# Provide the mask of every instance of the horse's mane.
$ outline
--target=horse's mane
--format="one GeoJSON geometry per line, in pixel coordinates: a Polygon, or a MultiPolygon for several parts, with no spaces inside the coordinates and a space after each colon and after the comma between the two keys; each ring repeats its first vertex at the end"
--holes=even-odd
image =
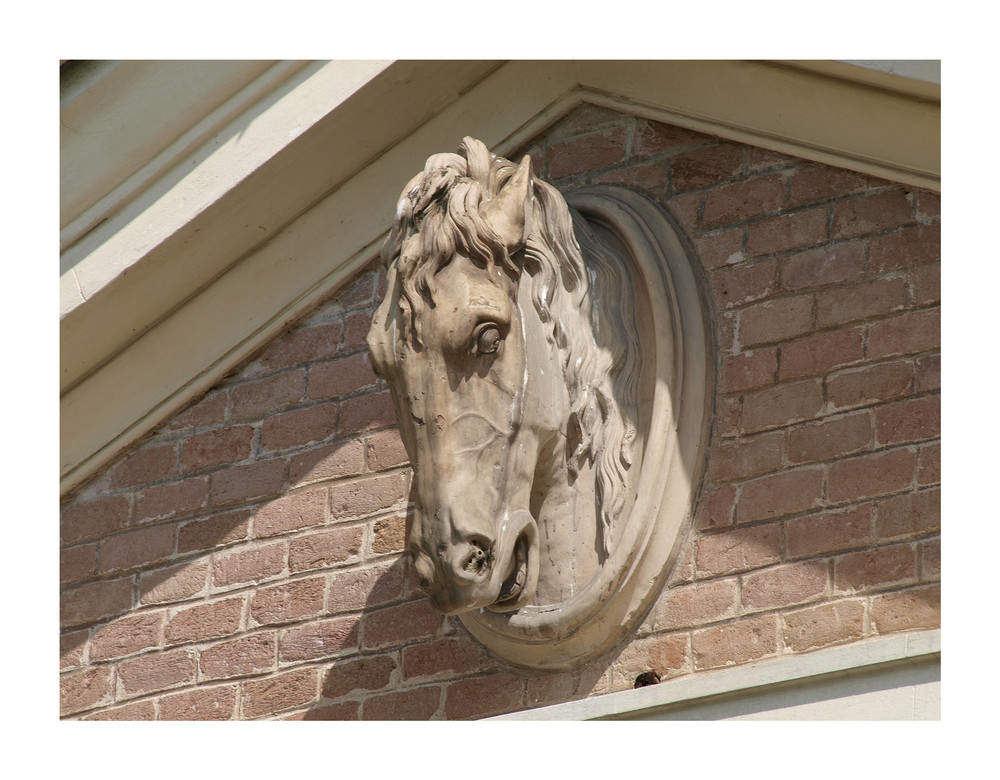
{"type": "Polygon", "coordinates": [[[381,251],[384,262],[396,265],[396,282],[399,286],[400,324],[405,335],[414,345],[420,344],[417,315],[433,298],[433,278],[457,252],[493,272],[497,267],[517,282],[523,270],[530,275],[532,301],[544,325],[549,343],[559,350],[569,392],[571,412],[567,428],[567,463],[573,480],[587,460],[595,465],[597,495],[606,553],[617,521],[628,508],[627,472],[632,462],[631,446],[636,433],[637,337],[634,324],[632,295],[620,271],[616,271],[608,249],[577,214],[575,219],[560,192],[531,174],[532,228],[522,253],[513,256],[483,218],[480,208],[493,199],[518,168],[512,161],[491,154],[481,142],[466,137],[457,154],[438,154],[429,158],[422,173],[410,180],[399,202],[393,227],[381,251]]]}

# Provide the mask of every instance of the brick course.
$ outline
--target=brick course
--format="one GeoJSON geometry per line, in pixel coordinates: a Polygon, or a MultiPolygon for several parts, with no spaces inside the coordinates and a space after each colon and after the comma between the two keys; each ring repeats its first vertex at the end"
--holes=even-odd
{"type": "Polygon", "coordinates": [[[570,673],[537,672],[508,668],[470,638],[458,620],[435,614],[420,594],[404,553],[411,475],[386,384],[372,372],[363,339],[386,278],[375,263],[64,502],[60,533],[62,716],[75,719],[466,719],[621,690],[647,670],[671,678],[940,624],[940,197],[932,193],[592,106],[581,106],[528,145],[536,171],[566,191],[600,182],[638,187],[672,213],[694,247],[716,330],[715,411],[706,467],[691,527],[668,585],[632,640],[570,673]]]}

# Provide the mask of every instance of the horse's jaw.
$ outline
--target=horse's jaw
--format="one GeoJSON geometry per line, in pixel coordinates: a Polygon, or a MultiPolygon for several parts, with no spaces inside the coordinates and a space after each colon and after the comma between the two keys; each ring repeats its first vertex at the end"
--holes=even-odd
{"type": "Polygon", "coordinates": [[[506,565],[494,567],[493,577],[499,583],[495,600],[485,607],[492,612],[510,612],[515,611],[529,604],[533,601],[537,585],[539,564],[538,555],[537,523],[528,510],[518,510],[508,517],[508,526],[515,530],[511,533],[502,532],[498,542],[503,541],[503,547],[507,548],[505,556],[506,565]]]}

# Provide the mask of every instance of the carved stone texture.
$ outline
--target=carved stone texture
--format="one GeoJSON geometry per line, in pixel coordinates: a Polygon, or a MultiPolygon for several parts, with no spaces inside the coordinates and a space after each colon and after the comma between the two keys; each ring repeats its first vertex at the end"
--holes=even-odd
{"type": "Polygon", "coordinates": [[[709,347],[701,297],[686,250],[667,215],[650,200],[622,188],[596,187],[573,194],[569,204],[555,188],[533,176],[528,156],[519,165],[491,154],[482,142],[466,137],[457,154],[435,154],[404,189],[382,255],[388,266],[388,287],[367,335],[374,368],[390,385],[406,449],[414,470],[416,505],[407,545],[423,589],[438,612],[458,614],[471,633],[501,657],[524,667],[568,668],[609,648],[635,627],[659,592],[678,552],[706,442],[710,392],[709,347]]]}

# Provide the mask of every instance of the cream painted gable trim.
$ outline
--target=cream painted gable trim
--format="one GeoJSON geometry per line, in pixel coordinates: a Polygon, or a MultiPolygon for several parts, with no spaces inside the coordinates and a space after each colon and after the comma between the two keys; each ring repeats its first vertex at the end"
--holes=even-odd
{"type": "Polygon", "coordinates": [[[748,665],[703,672],[649,686],[483,719],[492,721],[619,720],[819,719],[824,720],[940,720],[940,678],[941,630],[933,629],[880,637],[826,649],[767,660],[748,665]]]}
{"type": "MultiPolygon", "coordinates": [[[[838,64],[825,74],[821,67],[769,62],[448,62],[275,64],[256,101],[229,105],[236,118],[161,171],[130,201],[116,202],[107,222],[69,247],[63,258],[61,342],[61,490],[71,490],[170,415],[182,409],[373,258],[386,232],[400,188],[431,152],[454,149],[465,134],[478,137],[498,153],[508,154],[584,101],[929,189],[939,188],[939,102],[914,91],[911,80],[882,73],[877,84],[847,78],[838,64]]],[[[63,159],[63,169],[79,161],[63,159]]]]}

